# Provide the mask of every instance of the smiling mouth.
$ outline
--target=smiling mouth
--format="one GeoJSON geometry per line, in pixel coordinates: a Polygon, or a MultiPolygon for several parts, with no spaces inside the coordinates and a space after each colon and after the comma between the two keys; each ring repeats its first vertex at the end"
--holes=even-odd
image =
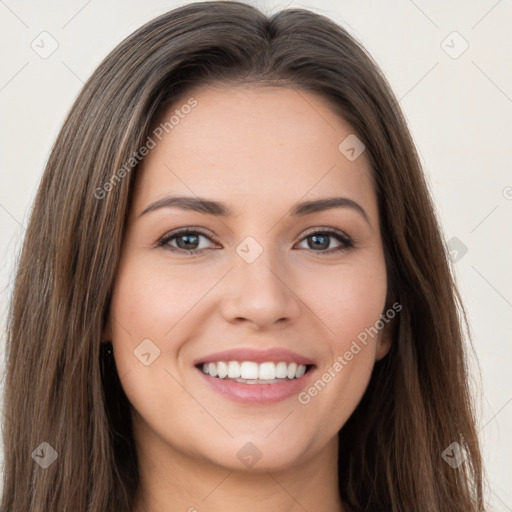
{"type": "Polygon", "coordinates": [[[213,378],[229,380],[246,384],[275,384],[299,379],[309,371],[315,365],[306,365],[294,363],[288,363],[283,361],[277,362],[267,362],[259,363],[252,361],[217,361],[219,362],[199,363],[196,367],[205,374],[213,378]]]}

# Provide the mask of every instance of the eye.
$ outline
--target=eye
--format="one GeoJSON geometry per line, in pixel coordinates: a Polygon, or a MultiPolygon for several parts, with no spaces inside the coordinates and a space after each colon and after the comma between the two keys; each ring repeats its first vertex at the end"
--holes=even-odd
{"type": "Polygon", "coordinates": [[[323,228],[323,229],[310,232],[301,240],[305,241],[309,248],[319,249],[312,252],[325,253],[331,253],[350,249],[354,248],[354,244],[348,236],[331,228],[323,228]],[[340,244],[340,245],[331,249],[331,239],[335,238],[340,244]]]}
{"type": "Polygon", "coordinates": [[[158,246],[162,246],[174,252],[182,252],[186,254],[193,254],[201,252],[207,249],[208,244],[201,244],[201,239],[212,240],[212,237],[199,230],[192,230],[187,228],[169,234],[165,236],[158,242],[158,246]],[[176,245],[171,244],[175,241],[176,245]]]}

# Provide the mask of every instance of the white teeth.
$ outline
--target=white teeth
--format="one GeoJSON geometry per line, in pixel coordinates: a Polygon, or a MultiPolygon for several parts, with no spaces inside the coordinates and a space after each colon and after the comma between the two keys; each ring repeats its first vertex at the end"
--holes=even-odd
{"type": "Polygon", "coordinates": [[[258,378],[258,364],[254,362],[243,361],[240,366],[240,376],[242,379],[253,380],[258,378]]]}
{"type": "Polygon", "coordinates": [[[228,372],[227,377],[230,378],[238,378],[241,376],[240,371],[240,363],[236,361],[230,361],[228,364],[228,372]]]}
{"type": "Polygon", "coordinates": [[[204,363],[201,370],[212,377],[235,379],[240,379],[249,383],[257,383],[258,381],[279,382],[279,379],[293,379],[302,377],[306,371],[306,366],[293,363],[280,362],[276,363],[272,362],[265,362],[260,364],[250,361],[237,362],[239,361],[221,361],[217,362],[204,363]]]}
{"type": "Polygon", "coordinates": [[[271,380],[275,379],[276,367],[275,363],[270,362],[266,362],[259,365],[259,373],[258,378],[261,380],[271,380]]]}
{"type": "Polygon", "coordinates": [[[287,376],[287,364],[284,362],[280,362],[276,365],[275,372],[275,377],[278,378],[286,378],[287,376]]]}
{"type": "Polygon", "coordinates": [[[210,376],[215,377],[216,377],[218,373],[217,370],[217,365],[214,363],[209,363],[209,365],[208,372],[210,376]]]}
{"type": "Polygon", "coordinates": [[[297,364],[295,363],[291,363],[287,368],[287,376],[289,379],[293,379],[295,377],[297,369],[297,364]]]}
{"type": "Polygon", "coordinates": [[[218,377],[221,378],[225,378],[228,374],[228,365],[224,362],[220,362],[218,363],[217,364],[217,369],[218,377]]]}

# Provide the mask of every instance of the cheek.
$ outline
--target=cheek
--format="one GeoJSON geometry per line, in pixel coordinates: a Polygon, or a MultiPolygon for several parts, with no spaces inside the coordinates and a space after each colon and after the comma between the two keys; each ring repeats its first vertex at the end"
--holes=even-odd
{"type": "MultiPolygon", "coordinates": [[[[385,265],[380,259],[376,258],[368,264],[348,265],[331,272],[322,279],[316,279],[309,295],[311,297],[309,305],[328,328],[331,349],[337,356],[348,349],[352,341],[369,328],[373,326],[383,312],[385,304],[387,288],[385,265]]],[[[367,342],[370,346],[371,337],[367,342]]]]}
{"type": "Polygon", "coordinates": [[[167,335],[180,320],[191,312],[200,299],[216,281],[215,276],[201,277],[189,271],[184,271],[178,268],[170,274],[169,269],[143,260],[126,263],[118,275],[111,308],[113,313],[119,324],[124,325],[124,333],[118,328],[119,337],[125,337],[128,331],[133,342],[147,338],[153,338],[157,340],[170,340],[167,335]]]}
{"type": "Polygon", "coordinates": [[[120,267],[116,281],[111,305],[112,325],[112,341],[117,369],[124,389],[133,406],[139,411],[146,410],[161,410],[161,404],[157,406],[155,402],[165,389],[165,395],[172,395],[174,402],[179,410],[179,400],[186,397],[171,376],[180,372],[179,367],[184,343],[191,332],[197,327],[201,310],[200,300],[218,280],[218,276],[212,271],[202,273],[184,269],[178,266],[172,270],[158,262],[151,262],[144,258],[126,258],[120,267]]]}
{"type": "Polygon", "coordinates": [[[371,376],[375,361],[375,352],[380,333],[375,331],[374,327],[384,310],[386,294],[386,283],[385,264],[376,257],[371,264],[346,266],[330,273],[328,278],[316,281],[311,294],[312,301],[309,305],[327,327],[324,342],[326,348],[322,366],[318,370],[315,381],[299,397],[299,401],[311,415],[322,419],[322,423],[329,426],[333,433],[345,423],[363,396],[371,376]]]}
{"type": "Polygon", "coordinates": [[[177,410],[187,406],[187,397],[172,376],[175,372],[170,363],[179,349],[179,345],[172,342],[174,338],[178,339],[172,330],[180,321],[204,292],[204,285],[201,294],[196,280],[177,277],[179,272],[174,273],[172,279],[165,275],[165,271],[141,258],[137,260],[124,260],[117,277],[111,304],[112,328],[112,340],[117,370],[123,388],[133,408],[144,418],[151,418],[159,424],[164,424],[168,421],[165,404],[172,398],[173,405],[177,410]]]}

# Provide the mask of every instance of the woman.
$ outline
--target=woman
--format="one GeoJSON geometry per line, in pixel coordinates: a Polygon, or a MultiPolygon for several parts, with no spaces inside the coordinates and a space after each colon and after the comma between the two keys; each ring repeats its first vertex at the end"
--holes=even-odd
{"type": "Polygon", "coordinates": [[[447,254],[414,146],[398,104],[375,63],[344,30],[326,18],[298,8],[269,17],[238,1],[190,4],[152,20],[120,44],[102,63],[84,87],[58,136],[39,188],[20,259],[9,322],[4,431],[5,465],[2,511],[155,511],[196,510],[468,511],[484,511],[482,465],[466,374],[460,301],[447,261],[447,254]]]}

